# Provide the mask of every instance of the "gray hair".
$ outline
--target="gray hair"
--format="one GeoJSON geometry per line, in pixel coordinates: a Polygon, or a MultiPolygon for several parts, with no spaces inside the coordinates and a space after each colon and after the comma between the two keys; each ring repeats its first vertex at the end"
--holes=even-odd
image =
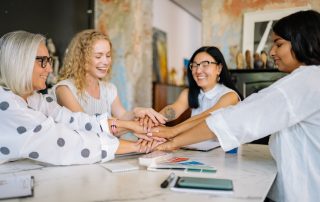
{"type": "Polygon", "coordinates": [[[15,32],[10,32],[2,36],[0,40],[0,85],[8,88],[13,92],[19,95],[24,95],[29,94],[33,92],[32,79],[32,75],[36,56],[38,48],[41,42],[45,43],[45,37],[39,34],[35,34],[24,31],[13,31],[15,32]]]}

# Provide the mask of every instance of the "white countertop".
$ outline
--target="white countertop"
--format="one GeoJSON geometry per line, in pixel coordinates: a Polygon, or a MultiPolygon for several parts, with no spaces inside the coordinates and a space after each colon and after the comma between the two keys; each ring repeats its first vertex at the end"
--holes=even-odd
{"type": "MultiPolygon", "coordinates": [[[[194,176],[216,178],[227,178],[233,180],[234,192],[233,196],[218,196],[207,194],[187,193],[173,192],[169,188],[165,189],[160,188],[160,185],[172,171],[161,171],[157,172],[147,171],[145,167],[141,167],[139,170],[117,173],[112,173],[99,164],[71,166],[43,167],[30,170],[22,170],[10,168],[10,163],[6,164],[0,166],[0,173],[5,173],[5,169],[10,169],[10,173],[29,174],[33,175],[35,179],[34,196],[25,198],[6,200],[3,201],[36,201],[40,202],[49,201],[87,202],[102,201],[150,201],[154,202],[161,201],[180,201],[187,202],[222,201],[226,202],[237,201],[259,201],[263,202],[276,176],[276,165],[269,152],[268,146],[248,144],[240,147],[237,154],[227,154],[219,148],[209,152],[201,152],[180,150],[175,152],[175,156],[186,157],[211,165],[217,168],[217,173],[188,173],[181,171],[174,171],[177,176],[194,176]]],[[[122,161],[137,162],[138,155],[130,157],[122,157],[113,161],[122,161]]],[[[25,169],[30,169],[28,165],[24,165],[25,169]]]]}

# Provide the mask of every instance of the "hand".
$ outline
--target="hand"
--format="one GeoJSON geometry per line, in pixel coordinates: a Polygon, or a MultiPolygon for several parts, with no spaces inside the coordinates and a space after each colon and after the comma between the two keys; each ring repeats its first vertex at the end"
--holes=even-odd
{"type": "Polygon", "coordinates": [[[153,123],[152,119],[149,118],[151,117],[146,116],[143,118],[139,118],[139,122],[142,127],[143,127],[145,131],[150,132],[151,128],[155,126],[156,126],[160,125],[157,123],[153,123]]]}
{"type": "Polygon", "coordinates": [[[151,129],[150,133],[147,133],[148,136],[153,137],[159,137],[169,139],[175,137],[177,134],[175,127],[159,126],[157,127],[155,127],[151,129]]]}
{"type": "Polygon", "coordinates": [[[155,140],[149,141],[141,139],[139,139],[136,143],[138,146],[138,152],[143,153],[148,153],[154,150],[154,148],[155,148],[159,145],[163,143],[164,142],[157,141],[155,140]]]}
{"type": "Polygon", "coordinates": [[[139,137],[139,140],[141,140],[151,141],[155,138],[147,136],[145,133],[133,133],[138,139],[139,137]]]}
{"type": "Polygon", "coordinates": [[[143,117],[147,116],[151,119],[153,123],[158,125],[161,124],[165,124],[167,120],[163,115],[155,111],[154,109],[150,108],[136,108],[133,110],[135,117],[140,118],[145,118],[143,117]]]}
{"type": "Polygon", "coordinates": [[[127,129],[128,129],[135,133],[139,134],[143,134],[147,133],[147,130],[143,128],[144,127],[140,125],[138,121],[127,121],[125,122],[129,124],[127,124],[127,129]]]}
{"type": "Polygon", "coordinates": [[[147,134],[143,133],[133,133],[137,138],[149,141],[151,141],[155,140],[161,142],[166,142],[167,140],[167,139],[159,137],[151,137],[150,135],[148,136],[147,134]]]}
{"type": "Polygon", "coordinates": [[[168,141],[162,144],[160,144],[155,148],[154,149],[154,150],[165,151],[170,151],[179,149],[179,147],[175,146],[175,144],[173,140],[169,140],[171,141],[168,141]]]}

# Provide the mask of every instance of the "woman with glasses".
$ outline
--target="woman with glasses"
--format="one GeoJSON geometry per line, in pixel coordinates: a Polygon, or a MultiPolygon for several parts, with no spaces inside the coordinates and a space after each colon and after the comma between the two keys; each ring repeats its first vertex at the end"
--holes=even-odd
{"type": "MultiPolygon", "coordinates": [[[[163,108],[160,112],[162,114],[170,121],[177,119],[178,117],[188,109],[191,108],[191,118],[173,127],[161,127],[161,131],[167,133],[167,137],[173,137],[180,132],[185,131],[197,124],[201,117],[207,116],[211,112],[220,108],[226,107],[237,104],[242,98],[232,82],[225,60],[219,49],[213,46],[206,46],[200,48],[194,52],[190,60],[187,72],[189,84],[189,88],[183,90],[175,102],[163,108]]],[[[188,146],[191,148],[195,148],[202,149],[204,145],[217,145],[216,141],[208,140],[207,141],[199,144],[188,146]]]]}
{"type": "MultiPolygon", "coordinates": [[[[243,144],[272,134],[269,141],[270,150],[277,165],[277,176],[268,197],[274,201],[290,202],[295,201],[319,201],[320,197],[320,133],[320,49],[320,13],[311,10],[294,13],[281,19],[274,24],[272,36],[273,44],[270,53],[280,71],[290,73],[268,87],[257,93],[251,95],[243,101],[235,106],[212,113],[208,118],[189,130],[174,137],[170,141],[159,146],[158,150],[169,150],[200,141],[211,139],[218,139],[223,150],[229,150],[243,144]]],[[[153,136],[167,137],[160,131],[153,136]]]]}
{"type": "Polygon", "coordinates": [[[24,31],[16,31],[3,35],[0,40],[0,151],[0,163],[26,158],[56,165],[85,164],[100,162],[104,162],[113,159],[116,153],[141,152],[145,152],[150,145],[156,143],[143,141],[138,143],[129,141],[121,140],[111,135],[110,131],[115,130],[119,131],[126,130],[132,130],[138,132],[143,133],[143,129],[137,122],[131,121],[123,121],[119,120],[115,128],[113,120],[109,119],[107,113],[96,116],[90,116],[84,113],[74,113],[56,103],[51,96],[37,93],[37,91],[42,90],[46,88],[46,80],[48,76],[52,71],[51,65],[52,61],[45,45],[45,39],[42,35],[29,33],[24,31]]]}
{"type": "MultiPolygon", "coordinates": [[[[53,87],[51,92],[59,104],[68,108],[74,112],[84,112],[93,115],[107,113],[108,115],[121,120],[131,120],[137,117],[141,117],[148,116],[152,121],[156,125],[165,123],[165,117],[155,111],[151,108],[134,108],[133,111],[126,111],[121,102],[115,85],[109,81],[112,67],[112,45],[108,36],[103,33],[92,29],[84,30],[75,35],[67,48],[66,54],[64,58],[63,65],[58,80],[60,81],[53,87]]],[[[114,134],[119,136],[121,133],[114,134]]]]}

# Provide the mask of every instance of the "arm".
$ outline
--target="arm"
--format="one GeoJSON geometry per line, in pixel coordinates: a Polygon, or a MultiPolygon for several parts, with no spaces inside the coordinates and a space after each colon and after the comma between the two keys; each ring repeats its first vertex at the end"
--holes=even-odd
{"type": "Polygon", "coordinates": [[[118,119],[125,120],[132,120],[134,117],[133,113],[129,112],[127,112],[125,108],[123,106],[121,102],[119,97],[117,95],[112,103],[111,108],[111,110],[112,116],[118,119]]]}
{"type": "Polygon", "coordinates": [[[62,106],[64,106],[71,110],[73,112],[84,112],[83,108],[81,106],[68,87],[64,85],[63,85],[56,87],[56,92],[55,92],[58,104],[59,104],[62,106]]]}
{"type": "MultiPolygon", "coordinates": [[[[109,133],[110,129],[109,129],[112,123],[112,119],[108,119],[107,114],[103,114],[99,116],[90,116],[84,113],[79,112],[77,113],[73,113],[68,109],[57,104],[51,97],[47,95],[43,96],[39,94],[35,94],[35,95],[29,98],[29,105],[33,108],[40,111],[45,114],[53,117],[56,122],[61,122],[69,125],[72,129],[86,131],[84,132],[90,131],[97,132],[97,133],[101,132],[101,128],[109,133]]],[[[133,131],[137,133],[145,133],[144,129],[138,124],[140,123],[136,121],[132,121],[116,120],[118,133],[114,135],[119,135],[125,132],[129,131],[133,131]]]]}
{"type": "MultiPolygon", "coordinates": [[[[6,110],[1,110],[0,123],[0,128],[6,133],[0,137],[5,155],[0,155],[0,162],[4,162],[24,158],[29,158],[38,161],[58,165],[85,164],[99,162],[104,162],[113,159],[115,153],[140,152],[145,152],[152,148],[157,144],[141,141],[137,143],[125,141],[121,140],[120,145],[118,139],[106,132],[102,132],[99,126],[99,133],[94,130],[90,131],[80,131],[70,127],[74,123],[59,123],[54,121],[52,117],[44,114],[52,111],[66,109],[61,107],[49,96],[45,96],[37,94],[28,99],[29,108],[22,102],[15,102],[13,97],[6,99],[11,106],[6,110]]],[[[139,126],[132,123],[124,123],[123,127],[134,129],[134,126],[139,126]]],[[[71,114],[81,114],[83,113],[72,113],[68,110],[65,111],[71,114]]],[[[90,116],[83,114],[85,118],[90,116]]],[[[96,121],[94,125],[99,125],[96,121]]],[[[75,117],[74,122],[77,122],[75,117]]]]}
{"type": "MultiPolygon", "coordinates": [[[[86,164],[98,162],[104,162],[113,159],[118,146],[118,139],[105,132],[101,132],[100,126],[98,127],[100,132],[75,130],[69,126],[73,124],[55,122],[53,118],[43,113],[39,110],[34,109],[28,107],[22,102],[18,103],[13,100],[18,98],[9,98],[7,99],[11,105],[6,111],[1,111],[0,122],[0,127],[4,133],[0,137],[1,145],[8,149],[8,155],[0,155],[0,161],[6,161],[27,158],[42,162],[58,165],[86,164]]],[[[100,125],[96,120],[94,125],[100,125]]],[[[43,102],[51,101],[51,98],[43,102]]],[[[37,97],[34,99],[39,99],[42,97],[37,97]]],[[[44,111],[44,108],[39,107],[44,111]]],[[[43,107],[44,105],[38,104],[43,107]]]]}
{"type": "Polygon", "coordinates": [[[234,92],[230,92],[228,93],[227,93],[222,96],[221,97],[214,106],[213,106],[200,114],[193,116],[185,121],[185,122],[179,124],[178,127],[181,127],[179,131],[183,131],[187,130],[203,120],[209,116],[210,114],[211,113],[221,108],[227,107],[232,105],[236,105],[239,101],[238,95],[234,92]],[[184,127],[188,126],[187,127],[187,128],[184,127]]]}
{"type": "Polygon", "coordinates": [[[140,146],[140,145],[135,142],[120,139],[119,141],[120,143],[118,148],[116,152],[116,154],[122,154],[134,152],[139,152],[140,146]]]}
{"type": "Polygon", "coordinates": [[[196,125],[205,120],[210,114],[212,112],[218,109],[237,104],[239,101],[237,94],[233,92],[229,92],[222,96],[214,106],[205,111],[200,114],[194,116],[181,123],[176,126],[172,127],[160,127],[153,129],[153,136],[168,138],[171,138],[177,136],[177,135],[186,131],[192,128],[196,125]]]}
{"type": "Polygon", "coordinates": [[[54,100],[51,96],[47,95],[43,95],[36,93],[29,97],[28,98],[28,106],[36,111],[37,111],[48,117],[50,117],[57,123],[63,123],[67,125],[72,129],[76,130],[80,130],[86,132],[91,131],[89,132],[94,132],[98,133],[102,131],[105,131],[109,133],[108,124],[107,119],[108,121],[108,114],[103,114],[99,116],[94,116],[96,115],[91,116],[82,112],[72,112],[68,109],[66,107],[62,107],[56,102],[54,100]]]}
{"type": "Polygon", "coordinates": [[[140,140],[136,142],[129,141],[125,140],[120,140],[120,143],[116,153],[119,154],[129,153],[133,152],[144,153],[148,153],[154,149],[154,148],[163,143],[164,142],[153,141],[155,140],[151,141],[140,140]]]}
{"type": "Polygon", "coordinates": [[[163,108],[159,113],[164,115],[168,120],[168,121],[172,121],[176,119],[185,111],[189,108],[188,101],[188,89],[184,89],[180,94],[178,98],[174,103],[163,108]]]}
{"type": "MultiPolygon", "coordinates": [[[[168,150],[185,144],[194,143],[204,139],[217,137],[223,149],[226,151],[236,147],[244,143],[249,142],[273,133],[280,132],[278,135],[283,135],[282,130],[286,135],[293,128],[301,128],[300,122],[308,122],[310,117],[319,112],[319,105],[313,104],[320,102],[320,92],[319,88],[314,88],[314,85],[319,82],[319,70],[311,73],[307,71],[312,67],[308,67],[303,71],[292,73],[284,79],[279,80],[272,85],[250,96],[236,106],[219,111],[211,115],[207,118],[205,123],[203,122],[191,129],[178,136],[167,146],[168,150]],[[193,139],[191,132],[198,134],[196,139],[193,139]],[[206,129],[210,128],[211,133],[206,129]]],[[[167,149],[161,147],[158,149],[167,149]]]]}
{"type": "Polygon", "coordinates": [[[131,131],[135,133],[145,133],[144,129],[143,128],[139,123],[138,121],[131,121],[121,120],[109,119],[108,122],[109,128],[112,133],[112,129],[111,126],[114,125],[115,125],[116,129],[115,128],[115,133],[112,135],[119,136],[125,133],[126,132],[131,131]]]}
{"type": "Polygon", "coordinates": [[[189,145],[195,143],[200,142],[211,139],[217,139],[216,135],[209,129],[205,121],[201,121],[201,122],[189,130],[185,131],[184,133],[173,138],[167,142],[164,143],[159,145],[156,149],[157,150],[174,150],[179,148],[183,146],[189,145]],[[196,134],[198,135],[193,135],[196,134]]]}
{"type": "MultiPolygon", "coordinates": [[[[177,100],[172,104],[168,105],[162,109],[159,113],[165,117],[165,120],[169,122],[174,120],[181,116],[182,113],[186,111],[189,107],[188,100],[188,89],[184,89],[180,94],[177,100]]],[[[150,132],[152,128],[159,125],[160,124],[154,124],[154,121],[150,120],[149,117],[146,117],[139,120],[141,125],[144,127],[145,131],[150,132]]]]}
{"type": "Polygon", "coordinates": [[[151,108],[146,108],[138,107],[133,109],[133,111],[126,111],[122,105],[120,100],[118,96],[116,96],[116,97],[112,104],[112,115],[117,118],[123,120],[132,120],[135,118],[141,118],[148,117],[153,123],[154,124],[158,125],[160,122],[160,124],[164,124],[165,123],[167,119],[161,114],[157,112],[151,108]]]}

